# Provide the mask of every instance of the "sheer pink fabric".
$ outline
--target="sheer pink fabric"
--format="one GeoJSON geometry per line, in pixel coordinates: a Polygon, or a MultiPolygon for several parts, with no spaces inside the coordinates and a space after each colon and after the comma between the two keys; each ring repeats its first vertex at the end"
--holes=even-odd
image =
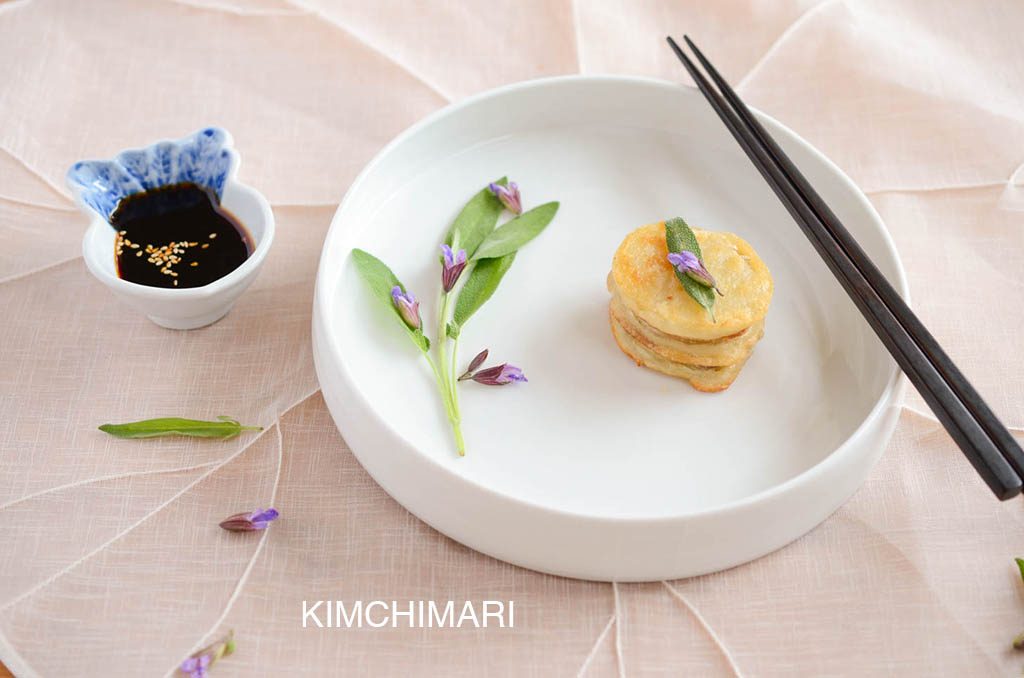
{"type": "Polygon", "coordinates": [[[747,98],[819,146],[864,188],[891,228],[908,269],[915,307],[1013,430],[1024,426],[1024,302],[1024,190],[1011,182],[1024,160],[1024,6],[1019,2],[731,0],[716,3],[618,0],[456,2],[244,0],[65,1],[16,0],[0,3],[0,586],[0,657],[17,675],[161,675],[232,627],[239,651],[216,665],[213,675],[766,675],[1008,675],[1024,665],[1008,644],[1024,626],[1024,589],[1011,558],[1024,554],[1021,502],[996,503],[914,393],[891,446],[862,490],[822,526],[789,547],[747,566],[686,581],[616,586],[548,577],[491,560],[442,537],[405,512],[367,477],[345,446],[319,396],[310,354],[310,305],[319,248],[337,202],[356,173],[391,136],[448,102],[503,83],[555,74],[613,72],[682,79],[680,68],[662,42],[665,33],[693,34],[747,98]],[[273,202],[280,234],[261,277],[227,319],[196,333],[167,332],[122,307],[87,271],[78,255],[85,219],[73,209],[62,176],[70,162],[189,132],[208,123],[230,128],[245,159],[239,175],[273,202]],[[515,630],[358,630],[301,628],[301,600],[515,599],[515,630]],[[262,435],[225,442],[161,440],[139,445],[102,436],[95,425],[157,413],[224,413],[268,427],[262,435]],[[244,507],[274,504],[283,516],[266,534],[238,536],[218,530],[218,521],[244,507]]]}

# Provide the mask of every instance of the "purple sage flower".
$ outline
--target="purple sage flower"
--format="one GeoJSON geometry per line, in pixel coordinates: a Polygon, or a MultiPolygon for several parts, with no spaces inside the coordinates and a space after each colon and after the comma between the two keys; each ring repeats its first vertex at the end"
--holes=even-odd
{"type": "Polygon", "coordinates": [[[209,668],[222,658],[234,653],[235,649],[234,634],[233,629],[222,639],[198,651],[182,662],[179,666],[179,671],[190,678],[206,678],[209,668]]]}
{"type": "Polygon", "coordinates": [[[259,509],[253,512],[245,512],[236,514],[231,516],[220,523],[220,527],[226,530],[236,532],[243,532],[263,530],[267,528],[269,524],[279,517],[279,513],[275,508],[259,509]]]}
{"type": "Polygon", "coordinates": [[[722,295],[713,276],[709,273],[703,264],[693,252],[685,250],[678,253],[668,253],[668,260],[677,270],[705,287],[711,287],[720,295],[722,295]]]}
{"type": "Polygon", "coordinates": [[[191,657],[183,661],[179,667],[179,670],[191,678],[205,678],[207,675],[207,670],[212,661],[210,654],[202,654],[202,655],[191,657]]]}
{"type": "Polygon", "coordinates": [[[396,285],[392,289],[391,294],[393,302],[402,319],[408,327],[414,330],[420,329],[422,324],[418,309],[419,304],[412,292],[403,292],[402,288],[396,285]]]}
{"type": "Polygon", "coordinates": [[[528,381],[521,369],[513,365],[504,362],[503,364],[483,369],[474,373],[467,372],[459,380],[471,379],[479,383],[487,385],[498,386],[505,385],[514,382],[526,382],[528,381]]]}
{"type": "Polygon", "coordinates": [[[466,266],[467,262],[467,257],[465,249],[460,249],[455,253],[447,243],[440,246],[443,256],[443,263],[442,280],[443,288],[446,293],[451,291],[454,287],[459,277],[466,266]]]}
{"type": "Polygon", "coordinates": [[[517,215],[522,214],[522,203],[518,185],[514,182],[509,182],[507,187],[496,183],[489,184],[489,189],[509,211],[517,215]]]}

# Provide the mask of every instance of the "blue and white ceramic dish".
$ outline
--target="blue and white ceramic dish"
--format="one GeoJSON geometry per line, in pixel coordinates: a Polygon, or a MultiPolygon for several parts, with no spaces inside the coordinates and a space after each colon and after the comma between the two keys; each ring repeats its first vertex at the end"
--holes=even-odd
{"type": "Polygon", "coordinates": [[[230,134],[221,128],[209,127],[181,139],[160,141],[143,148],[122,151],[111,160],[88,160],[75,163],[67,172],[67,181],[77,198],[80,208],[92,220],[83,240],[83,256],[90,272],[125,302],[145,314],[158,325],[174,329],[191,329],[207,325],[223,317],[256,276],[273,241],[275,227],[273,214],[266,199],[256,190],[237,181],[235,177],[239,162],[230,134]],[[225,276],[201,287],[178,289],[149,287],[121,279],[117,274],[115,258],[115,232],[109,221],[120,200],[127,196],[150,189],[189,181],[213,190],[223,206],[245,226],[254,241],[254,250],[247,260],[225,276]]]}
{"type": "Polygon", "coordinates": [[[144,148],[124,150],[111,160],[86,160],[75,163],[67,172],[67,181],[82,202],[108,221],[120,200],[135,193],[172,184],[191,182],[213,190],[220,200],[226,183],[236,170],[239,158],[233,149],[231,135],[223,128],[209,127],[181,139],[160,141],[144,148]]]}

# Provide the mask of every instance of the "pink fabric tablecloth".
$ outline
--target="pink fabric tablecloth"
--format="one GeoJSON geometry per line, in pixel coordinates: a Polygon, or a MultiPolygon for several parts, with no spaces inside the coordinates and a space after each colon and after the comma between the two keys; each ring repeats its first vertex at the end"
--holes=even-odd
{"type": "Polygon", "coordinates": [[[359,467],[324,409],[310,357],[310,307],[319,248],[334,209],[355,174],[391,136],[446,103],[510,81],[567,73],[624,73],[682,80],[662,36],[687,32],[697,38],[751,103],[782,120],[836,161],[866,191],[896,237],[919,313],[1016,433],[1024,423],[1024,276],[1024,169],[1024,6],[1018,1],[640,1],[628,0],[442,2],[267,0],[154,0],[150,2],[14,0],[0,3],[0,659],[18,675],[163,675],[203,644],[235,628],[239,651],[216,665],[212,675],[753,675],[1008,675],[1024,667],[1009,642],[1024,626],[1024,589],[1011,558],[1024,554],[1022,502],[996,503],[916,395],[911,394],[890,448],[861,491],[818,529],[778,553],[730,571],[688,580],[639,585],[580,582],[537,574],[484,557],[435,533],[389,499],[359,467]],[[260,278],[228,317],[207,329],[186,333],[163,330],[119,304],[86,270],[78,252],[86,221],[73,207],[62,178],[68,164],[209,125],[230,128],[244,159],[239,177],[267,194],[278,221],[278,238],[260,278]],[[515,600],[516,629],[302,629],[303,600],[515,600]],[[225,442],[161,440],[138,444],[102,436],[95,425],[171,413],[233,416],[268,427],[263,434],[225,442]],[[285,516],[272,529],[242,543],[216,528],[218,520],[244,506],[274,504],[285,516]]]}

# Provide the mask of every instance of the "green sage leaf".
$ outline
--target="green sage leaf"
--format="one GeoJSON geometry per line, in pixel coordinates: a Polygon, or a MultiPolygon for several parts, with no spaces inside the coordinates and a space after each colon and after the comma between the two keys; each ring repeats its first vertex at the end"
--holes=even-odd
{"type": "Polygon", "coordinates": [[[399,286],[404,293],[406,289],[387,265],[371,254],[363,250],[357,248],[352,250],[352,256],[355,262],[357,269],[375,297],[388,308],[390,313],[422,352],[428,351],[430,346],[429,339],[423,334],[422,329],[412,329],[404,321],[394,303],[391,293],[394,287],[399,286]]]}
{"type": "Polygon", "coordinates": [[[1016,650],[1024,650],[1024,631],[1016,636],[1012,642],[1012,647],[1016,650]]]}
{"type": "Polygon", "coordinates": [[[448,337],[457,338],[462,328],[471,316],[491,298],[505,274],[511,266],[517,253],[513,252],[504,256],[493,258],[483,259],[474,264],[469,276],[459,294],[455,307],[452,320],[447,327],[448,337]]]}
{"type": "MultiPolygon", "coordinates": [[[[666,242],[669,253],[678,253],[684,251],[690,251],[704,264],[703,258],[700,246],[694,233],[682,218],[678,217],[665,221],[666,242]]],[[[686,292],[699,304],[708,311],[714,322],[714,313],[715,293],[714,289],[703,285],[678,270],[674,269],[676,275],[686,292]]]]}
{"type": "Polygon", "coordinates": [[[555,216],[559,207],[559,202],[549,202],[528,211],[510,220],[489,234],[473,255],[473,259],[484,259],[501,257],[515,252],[542,232],[555,216]]]}
{"type": "MultiPolygon", "coordinates": [[[[444,242],[455,250],[464,249],[470,259],[485,239],[494,229],[504,208],[502,204],[490,190],[488,185],[472,197],[454,220],[445,238],[444,242]]],[[[493,183],[507,185],[507,177],[502,177],[493,183]]]]}
{"type": "Polygon", "coordinates": [[[1021,575],[1023,581],[1024,579],[1024,559],[1019,558],[1014,558],[1021,575]]]}
{"type": "Polygon", "coordinates": [[[173,435],[207,438],[232,438],[244,431],[261,431],[262,427],[241,425],[238,421],[221,415],[216,421],[208,421],[180,418],[157,418],[121,424],[105,424],[98,427],[101,431],[120,438],[146,438],[173,435]]]}

